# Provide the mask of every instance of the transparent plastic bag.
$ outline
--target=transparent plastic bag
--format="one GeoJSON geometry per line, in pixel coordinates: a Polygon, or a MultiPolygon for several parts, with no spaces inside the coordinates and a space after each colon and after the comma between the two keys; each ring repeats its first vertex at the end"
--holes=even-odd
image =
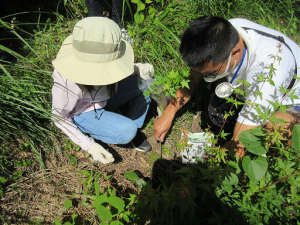
{"type": "Polygon", "coordinates": [[[164,111],[170,102],[171,98],[171,96],[165,96],[165,91],[163,91],[164,87],[163,85],[157,86],[155,88],[155,92],[153,87],[153,82],[156,80],[152,75],[150,72],[149,75],[147,73],[143,73],[143,76],[138,76],[138,83],[137,81],[138,87],[143,93],[147,91],[148,90],[150,90],[150,94],[151,98],[157,102],[158,106],[158,112],[159,116],[161,116],[163,111],[164,111]]]}

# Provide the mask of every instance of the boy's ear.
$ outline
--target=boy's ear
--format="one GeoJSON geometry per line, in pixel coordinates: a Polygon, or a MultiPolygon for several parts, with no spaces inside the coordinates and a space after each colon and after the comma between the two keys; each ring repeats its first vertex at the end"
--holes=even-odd
{"type": "Polygon", "coordinates": [[[234,49],[232,51],[232,57],[236,59],[240,57],[241,54],[243,54],[242,48],[242,44],[240,44],[244,41],[243,40],[241,37],[241,35],[238,43],[234,49]]]}
{"type": "Polygon", "coordinates": [[[232,57],[236,59],[237,58],[240,56],[241,52],[242,52],[240,47],[235,47],[232,51],[232,57]]]}

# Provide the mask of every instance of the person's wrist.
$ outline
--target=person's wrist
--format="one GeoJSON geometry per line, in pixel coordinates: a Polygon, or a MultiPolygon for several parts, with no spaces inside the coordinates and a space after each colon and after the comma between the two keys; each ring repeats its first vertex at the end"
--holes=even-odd
{"type": "Polygon", "coordinates": [[[177,111],[176,107],[171,104],[173,103],[169,103],[168,107],[164,110],[163,115],[166,116],[167,116],[173,119],[175,116],[177,111]]]}

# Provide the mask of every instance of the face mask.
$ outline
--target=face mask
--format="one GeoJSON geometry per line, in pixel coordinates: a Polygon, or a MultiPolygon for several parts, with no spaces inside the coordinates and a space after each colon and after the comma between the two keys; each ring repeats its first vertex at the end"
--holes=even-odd
{"type": "Polygon", "coordinates": [[[234,65],[231,70],[231,71],[228,72],[228,70],[231,58],[231,52],[229,58],[229,59],[224,73],[218,75],[214,78],[208,77],[203,76],[204,80],[207,82],[213,82],[224,77],[228,75],[235,69],[236,65],[237,58],[235,61],[234,65]]]}

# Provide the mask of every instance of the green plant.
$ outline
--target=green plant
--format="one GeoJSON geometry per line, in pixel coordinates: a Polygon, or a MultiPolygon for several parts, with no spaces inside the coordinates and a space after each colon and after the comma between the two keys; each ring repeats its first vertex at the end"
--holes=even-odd
{"type": "Polygon", "coordinates": [[[26,160],[22,159],[21,161],[17,161],[14,163],[16,167],[25,166],[31,166],[32,165],[32,161],[30,160],[26,160]]]}
{"type": "Polygon", "coordinates": [[[129,172],[124,173],[125,177],[130,180],[136,183],[138,184],[136,185],[138,185],[140,189],[146,185],[146,182],[138,177],[136,173],[132,171],[127,171],[129,172]]]}
{"type": "Polygon", "coordinates": [[[77,164],[78,162],[76,156],[69,154],[66,155],[69,157],[69,162],[72,164],[77,164]]]}
{"type": "MultiPolygon", "coordinates": [[[[69,151],[72,150],[73,150],[75,144],[70,140],[69,139],[65,139],[64,143],[65,142],[66,143],[65,150],[69,151]]],[[[75,150],[75,151],[79,151],[80,150],[80,146],[76,145],[75,150]]]]}
{"type": "MultiPolygon", "coordinates": [[[[101,176],[101,172],[99,172],[95,175],[93,171],[88,171],[82,170],[78,173],[84,175],[85,178],[79,178],[83,185],[83,192],[85,200],[81,200],[81,204],[86,207],[89,207],[87,203],[88,202],[92,201],[92,206],[95,210],[92,217],[92,220],[100,218],[101,224],[103,225],[107,224],[112,225],[120,225],[124,224],[133,220],[132,215],[132,210],[128,210],[136,203],[135,195],[130,195],[129,202],[126,201],[122,196],[118,196],[115,188],[108,186],[105,188],[103,193],[100,193],[100,184],[97,182],[100,178],[104,180],[104,181],[109,180],[112,175],[109,175],[104,178],[99,177],[101,176]]],[[[135,172],[129,171],[124,175],[129,179],[137,183],[141,187],[146,184],[143,180],[139,179],[135,172]]],[[[81,218],[76,214],[72,214],[69,218],[70,222],[65,222],[64,225],[77,224],[82,224],[82,219],[86,220],[87,218],[81,218]]],[[[66,210],[71,210],[73,206],[72,200],[66,200],[64,203],[66,210]]],[[[59,219],[55,218],[54,221],[56,225],[63,224],[59,219]]],[[[68,197],[74,197],[73,195],[68,197]]]]}
{"type": "Polygon", "coordinates": [[[162,146],[162,151],[168,155],[171,156],[172,154],[172,150],[170,149],[166,146],[162,146]]]}
{"type": "Polygon", "coordinates": [[[158,160],[160,156],[155,152],[150,152],[147,156],[147,157],[146,161],[150,164],[152,164],[157,160],[158,160]]]}
{"type": "Polygon", "coordinates": [[[3,184],[7,181],[4,177],[0,177],[0,196],[3,196],[4,192],[3,188],[3,184]]]}
{"type": "MultiPolygon", "coordinates": [[[[187,77],[189,76],[189,70],[185,69],[185,70],[170,71],[166,76],[162,76],[156,75],[156,81],[153,82],[153,86],[151,86],[151,90],[153,98],[158,102],[164,101],[163,100],[163,98],[169,96],[169,95],[174,97],[177,98],[176,94],[176,90],[180,88],[185,88],[183,87],[189,88],[187,77]]],[[[147,93],[145,94],[150,94],[150,90],[149,90],[145,92],[147,93]]]]}

